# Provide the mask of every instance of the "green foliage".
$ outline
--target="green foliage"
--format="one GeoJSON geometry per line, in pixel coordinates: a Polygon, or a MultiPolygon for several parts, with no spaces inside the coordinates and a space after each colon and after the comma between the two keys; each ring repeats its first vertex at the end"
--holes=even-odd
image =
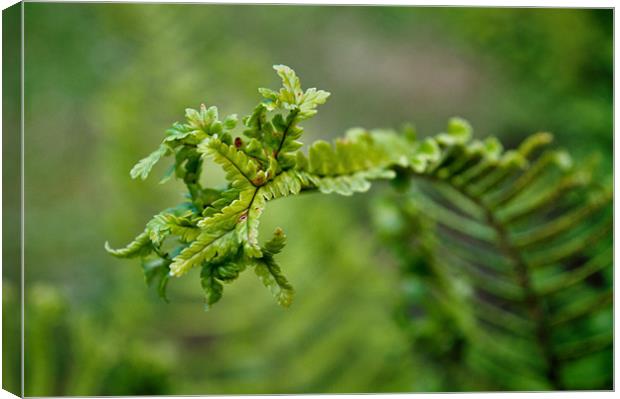
{"type": "MultiPolygon", "coordinates": [[[[260,89],[264,99],[244,121],[243,136],[233,138],[234,117],[220,124],[215,107],[187,111],[187,124],[175,124],[159,153],[174,156],[175,176],[187,184],[189,202],[158,214],[126,249],[108,251],[119,257],[143,256],[147,281],[156,283],[163,297],[169,277],[180,277],[195,267],[201,268],[200,278],[207,308],[222,299],[224,284],[234,281],[246,268],[253,271],[283,307],[291,304],[294,290],[274,258],[285,246],[284,232],[278,228],[271,240],[261,245],[258,230],[261,215],[270,200],[308,192],[348,194],[367,191],[373,179],[392,179],[406,194],[407,201],[389,201],[392,227],[386,231],[404,263],[404,280],[408,285],[409,305],[422,309],[422,317],[401,317],[416,347],[437,364],[445,365],[445,386],[487,389],[543,389],[567,387],[606,387],[610,376],[569,377],[580,373],[576,360],[592,355],[605,364],[611,343],[609,274],[610,268],[609,210],[610,190],[592,183],[593,167],[575,165],[564,151],[539,152],[553,139],[549,133],[538,133],[525,140],[517,149],[505,151],[498,139],[474,140],[470,124],[461,118],[451,118],[444,133],[418,140],[411,129],[401,131],[353,129],[332,144],[320,140],[301,151],[302,121],[314,115],[329,94],[313,89],[304,91],[291,68],[275,66],[284,86],[280,91],[260,89]],[[203,163],[210,160],[223,168],[228,184],[222,188],[203,188],[198,180],[203,163]]],[[[142,176],[159,156],[149,156],[134,175],[142,176]]]]}
{"type": "Polygon", "coordinates": [[[259,278],[282,306],[290,306],[294,290],[273,257],[284,246],[284,234],[278,229],[273,239],[261,247],[258,234],[260,217],[268,201],[313,190],[347,195],[368,190],[372,179],[393,178],[396,174],[389,168],[393,165],[408,165],[408,150],[411,146],[404,138],[390,132],[355,129],[333,145],[321,140],[311,145],[308,157],[300,149],[303,130],[299,123],[315,115],[317,106],[325,102],[330,93],[312,88],[303,92],[299,79],[290,68],[278,64],[275,68],[284,87],[278,91],[259,89],[265,99],[243,121],[245,126],[244,137],[232,137],[231,132],[236,123],[236,115],[219,122],[217,108],[202,105],[200,110],[186,109],[186,123],[175,123],[168,131],[159,149],[138,163],[131,171],[132,178],[146,178],[154,165],[164,156],[173,156],[175,161],[171,169],[176,177],[184,181],[189,193],[187,202],[156,215],[147,225],[145,231],[123,249],[113,250],[106,242],[106,250],[117,257],[142,257],[147,282],[156,284],[163,298],[169,277],[180,277],[196,266],[201,268],[201,280],[208,307],[220,300],[223,292],[223,283],[233,281],[247,267],[253,268],[259,278]],[[228,184],[224,189],[202,188],[199,179],[204,160],[211,160],[224,170],[228,184]],[[178,243],[171,250],[166,242],[172,236],[178,243]]]}
{"type": "MultiPolygon", "coordinates": [[[[126,334],[118,333],[128,326],[119,322],[119,318],[113,317],[101,320],[75,306],[54,286],[32,282],[25,294],[24,310],[27,320],[24,339],[28,345],[24,355],[25,394],[29,396],[53,395],[57,396],[76,395],[163,395],[172,393],[172,382],[169,377],[174,359],[159,348],[154,347],[153,342],[145,344],[126,334]],[[98,338],[95,346],[91,339],[92,335],[98,338]]],[[[7,284],[3,286],[3,306],[19,302],[19,295],[14,286],[7,284]]],[[[20,358],[21,348],[18,342],[4,348],[3,359],[20,358]]],[[[18,383],[20,379],[18,374],[9,376],[18,383]]],[[[10,324],[10,320],[2,320],[10,324]]]]}
{"type": "Polygon", "coordinates": [[[113,250],[106,242],[106,250],[115,256],[127,258],[142,256],[147,283],[157,283],[161,295],[164,299],[169,276],[180,277],[196,266],[201,268],[201,280],[208,307],[220,299],[223,292],[223,283],[232,281],[248,266],[254,268],[259,278],[272,291],[280,305],[287,306],[292,302],[293,290],[273,257],[284,244],[284,234],[278,230],[273,240],[261,247],[258,235],[259,220],[267,201],[318,188],[324,192],[349,193],[368,190],[369,185],[366,179],[384,177],[390,173],[373,169],[387,165],[384,153],[381,162],[368,162],[352,152],[361,145],[370,146],[360,140],[371,140],[367,134],[341,147],[349,151],[347,163],[338,166],[330,145],[317,143],[311,150],[310,163],[299,149],[302,145],[298,140],[303,132],[300,122],[316,115],[316,107],[326,101],[329,93],[314,88],[303,91],[299,79],[290,68],[278,64],[275,69],[282,80],[283,88],[278,91],[259,89],[264,98],[251,115],[244,118],[245,137],[232,139],[231,131],[236,125],[237,118],[234,114],[219,122],[217,108],[201,105],[200,110],[186,109],[186,123],[174,123],[158,149],[138,163],[131,171],[132,178],[146,178],[156,163],[164,156],[174,156],[175,161],[170,170],[187,185],[189,201],[155,216],[147,225],[145,231],[123,249],[113,250]],[[224,189],[203,188],[199,181],[203,162],[210,159],[225,171],[228,184],[224,189]],[[170,249],[165,242],[170,237],[175,237],[178,245],[170,249]]]}
{"type": "MultiPolygon", "coordinates": [[[[296,290],[295,306],[282,317],[282,311],[268,302],[270,293],[257,283],[252,269],[225,291],[224,302],[204,317],[195,317],[201,310],[196,269],[184,281],[171,278],[171,306],[161,306],[142,290],[137,259],[120,262],[98,248],[106,238],[116,245],[140,232],[152,215],[181,199],[178,183],[156,185],[172,158],[165,158],[145,183],[125,178],[135,162],[157,148],[167,123],[183,117],[183,105],[205,100],[233,105],[252,100],[257,81],[275,89],[263,61],[280,58],[313,71],[313,85],[333,92],[327,112],[321,111],[301,140],[331,137],[347,125],[382,126],[413,118],[421,129],[419,137],[435,132],[436,123],[456,109],[475,125],[477,137],[495,133],[509,149],[526,133],[542,128],[552,130],[557,141],[570,149],[572,156],[596,152],[612,160],[612,10],[361,7],[356,8],[211,6],[101,7],[96,10],[68,4],[25,3],[29,17],[27,56],[32,62],[26,91],[32,100],[30,129],[38,132],[26,140],[32,154],[48,154],[30,157],[30,213],[26,212],[28,252],[27,281],[44,281],[67,290],[72,304],[94,304],[93,314],[102,313],[101,306],[120,293],[109,291],[117,286],[131,293],[133,301],[118,301],[114,313],[145,316],[140,324],[116,330],[125,336],[143,337],[158,334],[183,343],[183,362],[173,367],[176,394],[332,392],[337,384],[341,392],[425,391],[436,376],[422,373],[433,368],[430,362],[411,368],[383,355],[403,342],[389,321],[391,297],[401,291],[389,261],[383,259],[367,227],[365,204],[388,187],[375,185],[372,193],[350,199],[313,195],[269,204],[261,223],[261,235],[266,241],[279,221],[290,239],[284,252],[276,256],[296,290]],[[386,386],[386,376],[401,375],[401,385],[386,386]],[[63,171],[62,188],[49,176],[53,170],[63,171]],[[126,304],[149,301],[149,306],[138,312],[126,304]],[[445,91],[446,72],[456,85],[445,91]],[[420,47],[430,50],[415,54],[402,49],[420,47]],[[472,48],[474,34],[487,43],[472,48]],[[359,54],[374,54],[361,64],[359,54]],[[86,127],[89,134],[74,135],[86,127]],[[299,36],[307,39],[300,49],[299,36]],[[306,309],[305,302],[317,303],[306,309]]],[[[225,108],[240,113],[238,122],[252,107],[225,108]]],[[[437,342],[451,330],[443,327],[435,337],[437,342]]],[[[91,346],[98,345],[99,331],[94,330],[91,346]]],[[[425,351],[425,345],[416,345],[411,355],[425,351]]],[[[597,373],[597,368],[584,366],[584,373],[597,373]]],[[[159,344],[149,339],[148,346],[155,350],[159,344]]],[[[301,83],[310,83],[304,71],[301,83]]]]}
{"type": "Polygon", "coordinates": [[[377,208],[376,217],[382,233],[402,264],[403,281],[409,287],[398,319],[410,334],[412,345],[427,358],[428,363],[442,365],[443,369],[435,371],[445,379],[438,385],[456,390],[479,389],[611,389],[612,334],[611,291],[612,239],[611,185],[598,184],[594,174],[594,163],[577,164],[562,150],[543,150],[551,141],[551,135],[542,132],[528,138],[514,151],[503,152],[497,142],[476,142],[460,134],[465,130],[454,126],[447,131],[457,133],[464,140],[446,140],[438,136],[433,158],[424,168],[401,171],[403,178],[418,180],[403,196],[384,200],[377,208]],[[608,371],[604,373],[588,373],[584,369],[608,371]]]}
{"type": "Polygon", "coordinates": [[[274,233],[274,237],[266,243],[263,249],[263,255],[261,259],[257,259],[254,268],[256,274],[265,286],[270,289],[276,299],[281,306],[288,307],[292,301],[294,292],[293,288],[286,278],[282,273],[280,268],[274,259],[274,255],[280,252],[285,246],[286,238],[282,229],[278,228],[274,233]]]}

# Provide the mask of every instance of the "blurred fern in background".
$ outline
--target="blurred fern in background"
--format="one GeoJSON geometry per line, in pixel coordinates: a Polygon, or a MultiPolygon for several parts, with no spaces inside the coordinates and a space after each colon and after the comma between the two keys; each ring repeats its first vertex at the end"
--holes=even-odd
{"type": "MultiPolygon", "coordinates": [[[[76,313],[68,302],[57,289],[47,285],[39,284],[30,287],[26,295],[26,329],[24,339],[26,347],[24,363],[25,396],[47,395],[61,396],[68,395],[160,395],[171,394],[170,368],[174,360],[173,353],[161,346],[155,350],[138,339],[126,336],[122,331],[129,326],[118,323],[110,324],[97,319],[97,315],[76,313]]],[[[7,365],[19,364],[21,342],[8,342],[3,351],[3,361],[8,371],[14,370],[7,365]]],[[[19,301],[14,286],[3,285],[3,306],[9,306],[19,301]]],[[[7,383],[21,384],[19,373],[4,374],[7,383]]],[[[11,319],[3,319],[3,325],[12,326],[11,319]]],[[[7,334],[7,338],[20,336],[18,334],[7,334]]]]}
{"type": "Polygon", "coordinates": [[[558,150],[536,151],[550,142],[550,135],[542,133],[523,141],[517,153],[482,155],[475,145],[466,143],[444,152],[431,172],[400,196],[392,195],[377,203],[374,215],[380,231],[401,265],[405,293],[397,318],[410,336],[414,350],[442,368],[434,369],[434,383],[452,390],[476,390],[613,389],[612,244],[612,182],[598,177],[593,164],[573,164],[567,153],[558,150]],[[523,156],[517,163],[512,155],[523,156]]]}

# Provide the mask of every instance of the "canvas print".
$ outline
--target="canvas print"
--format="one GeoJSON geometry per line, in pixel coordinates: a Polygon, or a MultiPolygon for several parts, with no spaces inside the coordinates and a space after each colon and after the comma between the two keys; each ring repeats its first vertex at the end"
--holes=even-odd
{"type": "Polygon", "coordinates": [[[604,9],[90,3],[25,3],[3,10],[3,389],[21,396],[179,395],[613,390],[613,9],[604,9]]]}

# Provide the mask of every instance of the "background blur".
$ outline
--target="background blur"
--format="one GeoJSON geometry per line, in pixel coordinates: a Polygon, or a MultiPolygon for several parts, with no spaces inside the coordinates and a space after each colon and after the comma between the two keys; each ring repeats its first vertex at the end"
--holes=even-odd
{"type": "MultiPolygon", "coordinates": [[[[393,127],[412,121],[423,135],[440,132],[449,116],[459,115],[472,121],[477,136],[496,135],[510,148],[535,130],[554,131],[558,143],[581,158],[592,152],[600,154],[608,174],[612,174],[612,10],[269,6],[72,4],[26,3],[26,13],[26,293],[26,395],[195,394],[422,391],[447,389],[419,370],[425,367],[395,321],[394,310],[400,295],[398,268],[373,234],[367,204],[386,187],[377,183],[371,194],[357,197],[307,196],[270,203],[260,229],[266,233],[282,225],[290,241],[279,260],[296,289],[296,301],[289,310],[280,309],[252,273],[244,273],[239,282],[228,287],[221,303],[205,314],[197,272],[170,283],[170,304],[163,303],[144,283],[139,261],[120,261],[104,253],[104,241],[120,247],[134,237],[155,212],[179,202],[181,183],[156,184],[168,164],[164,161],[147,181],[131,181],[128,173],[133,164],[157,146],[167,126],[183,117],[185,107],[216,104],[222,113],[247,114],[259,99],[256,89],[280,84],[270,66],[280,62],[295,68],[305,86],[329,90],[333,96],[307,126],[305,141],[340,136],[348,126],[393,127]]],[[[17,290],[10,280],[4,283],[4,303],[17,302],[17,290]]],[[[216,169],[207,169],[207,181],[218,182],[216,169]]]]}

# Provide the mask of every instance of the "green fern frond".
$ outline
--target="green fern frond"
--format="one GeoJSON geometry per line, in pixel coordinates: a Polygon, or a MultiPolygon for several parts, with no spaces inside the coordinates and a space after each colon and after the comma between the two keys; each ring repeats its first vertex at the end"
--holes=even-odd
{"type": "Polygon", "coordinates": [[[210,264],[205,264],[202,266],[201,277],[201,285],[205,294],[205,309],[208,310],[212,305],[220,300],[223,294],[223,286],[221,282],[216,279],[215,274],[215,267],[210,264]]]}
{"type": "Polygon", "coordinates": [[[235,254],[238,248],[239,242],[238,238],[234,230],[229,231],[219,232],[204,231],[187,247],[180,252],[174,259],[170,267],[170,272],[171,276],[178,277],[188,272],[191,268],[202,265],[206,263],[215,263],[223,260],[235,254]]]}
{"type": "Polygon", "coordinates": [[[241,216],[236,226],[236,231],[242,242],[245,255],[252,258],[260,257],[262,253],[258,244],[258,229],[261,215],[265,207],[265,200],[263,196],[259,194],[260,190],[256,189],[247,207],[247,208],[241,216]]]}
{"type": "Polygon", "coordinates": [[[198,151],[204,154],[211,156],[216,163],[222,166],[226,174],[226,178],[230,183],[232,187],[242,190],[262,184],[265,180],[265,176],[264,172],[258,170],[258,165],[243,152],[239,150],[233,145],[229,145],[222,142],[216,138],[212,138],[202,143],[198,146],[198,151]]]}
{"type": "Polygon", "coordinates": [[[299,122],[309,119],[317,113],[316,108],[327,101],[330,93],[313,88],[303,91],[299,79],[293,70],[287,66],[275,64],[274,68],[282,81],[282,87],[278,92],[263,88],[259,89],[260,94],[265,98],[261,105],[263,109],[259,106],[253,115],[245,119],[251,125],[247,127],[256,129],[258,124],[261,124],[262,141],[265,148],[265,152],[278,160],[282,168],[286,169],[294,165],[294,157],[290,154],[302,146],[298,139],[302,136],[303,128],[299,126],[299,122]],[[266,111],[273,111],[282,112],[275,115],[269,123],[261,122],[261,115],[266,111]]]}
{"type": "Polygon", "coordinates": [[[173,214],[166,213],[157,216],[169,231],[172,236],[177,236],[180,241],[188,243],[193,241],[200,235],[200,229],[197,225],[195,220],[191,216],[185,217],[181,216],[177,216],[173,214]]]}
{"type": "Polygon", "coordinates": [[[282,273],[279,265],[275,261],[274,256],[282,250],[286,243],[286,237],[282,229],[278,228],[274,233],[274,237],[263,246],[263,256],[255,261],[254,269],[256,274],[264,285],[270,290],[279,304],[284,307],[289,307],[292,302],[294,294],[294,289],[282,273]]]}
{"type": "Polygon", "coordinates": [[[158,294],[164,301],[168,302],[166,291],[170,276],[170,268],[169,270],[170,261],[166,259],[156,258],[156,259],[143,260],[142,266],[146,284],[149,286],[155,286],[158,294]]]}
{"type": "Polygon", "coordinates": [[[282,273],[279,266],[271,256],[269,256],[259,259],[257,259],[254,268],[256,274],[264,285],[270,290],[280,306],[289,307],[293,301],[294,291],[293,287],[282,273]]]}
{"type": "Polygon", "coordinates": [[[300,120],[308,119],[317,113],[316,108],[317,106],[325,103],[330,94],[328,92],[311,88],[303,92],[300,81],[295,72],[290,67],[283,65],[276,65],[273,67],[281,79],[283,87],[277,92],[267,89],[258,89],[265,99],[266,108],[271,111],[278,108],[296,111],[296,117],[300,120]]]}
{"type": "MultiPolygon", "coordinates": [[[[593,386],[590,381],[564,378],[564,372],[572,367],[573,361],[605,353],[611,357],[611,305],[609,283],[600,283],[610,276],[612,261],[611,244],[611,191],[594,183],[591,170],[572,161],[565,151],[543,150],[553,139],[549,133],[539,133],[525,140],[516,150],[503,152],[497,143],[472,140],[462,133],[470,129],[453,129],[459,132],[459,140],[449,140],[441,133],[428,148],[433,158],[412,162],[412,170],[400,171],[418,182],[400,204],[394,210],[412,226],[425,225],[423,229],[403,228],[388,235],[389,243],[410,242],[415,237],[415,247],[397,247],[407,275],[422,279],[431,290],[431,300],[423,302],[428,312],[438,312],[454,322],[454,335],[464,340],[462,357],[441,360],[445,362],[458,362],[472,373],[503,382],[507,385],[490,385],[492,389],[561,389],[593,386]],[[423,254],[425,268],[419,268],[420,260],[416,253],[423,254]]],[[[413,341],[427,340],[423,333],[414,333],[413,341]]]]}
{"type": "Polygon", "coordinates": [[[159,148],[140,161],[131,169],[130,174],[133,179],[140,177],[143,181],[147,178],[151,170],[156,163],[165,155],[168,150],[167,146],[162,144],[159,148]]]}
{"type": "Polygon", "coordinates": [[[105,248],[107,252],[117,257],[122,258],[129,258],[148,255],[152,250],[152,246],[148,231],[145,231],[137,236],[134,240],[125,247],[120,249],[115,249],[111,248],[108,242],[105,243],[105,248]]]}
{"type": "Polygon", "coordinates": [[[466,368],[493,387],[497,376],[519,375],[525,385],[504,388],[538,389],[587,386],[587,381],[570,383],[561,374],[573,361],[594,352],[608,353],[611,341],[607,325],[611,300],[610,285],[599,280],[608,279],[611,265],[610,212],[611,190],[594,185],[593,169],[572,161],[564,151],[542,149],[551,143],[550,133],[534,134],[515,149],[506,151],[496,138],[474,139],[471,124],[460,118],[450,119],[444,132],[418,140],[413,131],[351,129],[335,142],[317,141],[302,151],[303,121],[315,115],[318,106],[326,102],[329,92],[313,89],[303,90],[298,76],[287,66],[274,66],[284,86],[279,90],[260,89],[263,100],[244,119],[242,136],[233,137],[237,117],[233,115],[220,121],[216,107],[186,110],[186,122],[172,125],[158,150],[134,167],[131,176],[145,178],[161,157],[174,154],[174,164],[167,176],[183,180],[188,190],[188,203],[155,216],[144,231],[123,250],[107,250],[117,257],[142,257],[146,281],[157,288],[163,298],[171,277],[180,277],[193,268],[201,268],[200,278],[207,309],[222,298],[225,283],[233,282],[244,271],[251,267],[282,307],[291,305],[294,291],[275,258],[285,245],[285,234],[278,229],[271,240],[260,246],[259,221],[269,201],[310,192],[348,194],[367,191],[375,179],[391,179],[395,184],[409,187],[407,200],[393,203],[391,242],[405,263],[404,280],[413,287],[411,301],[425,308],[426,319],[409,321],[414,341],[445,363],[457,361],[455,368],[466,368]],[[226,188],[203,188],[199,181],[204,162],[213,162],[225,170],[226,188]],[[445,348],[462,348],[456,355],[445,348]],[[442,335],[444,344],[434,341],[442,335]]]}

